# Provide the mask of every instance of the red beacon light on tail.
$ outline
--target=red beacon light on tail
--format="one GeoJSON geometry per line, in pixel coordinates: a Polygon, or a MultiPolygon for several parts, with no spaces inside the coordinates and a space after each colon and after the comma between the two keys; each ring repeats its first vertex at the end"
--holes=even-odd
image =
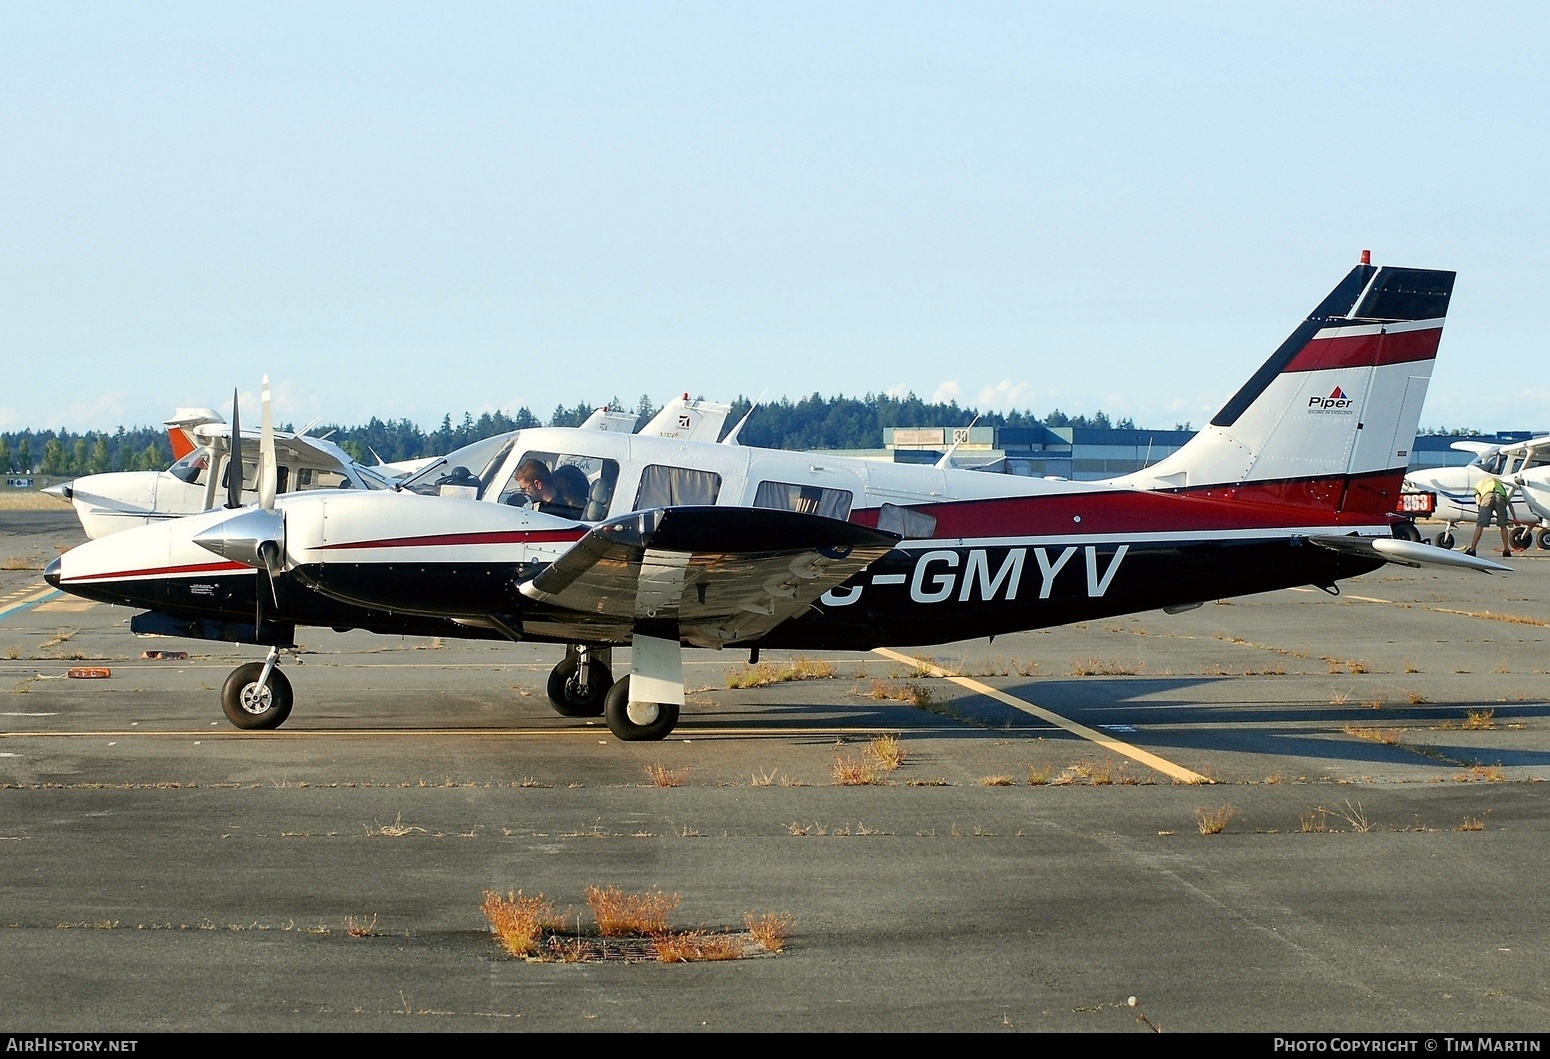
{"type": "Polygon", "coordinates": [[[1371,264],[1371,250],[1364,249],[1361,253],[1360,263],[1365,266],[1371,264]]]}

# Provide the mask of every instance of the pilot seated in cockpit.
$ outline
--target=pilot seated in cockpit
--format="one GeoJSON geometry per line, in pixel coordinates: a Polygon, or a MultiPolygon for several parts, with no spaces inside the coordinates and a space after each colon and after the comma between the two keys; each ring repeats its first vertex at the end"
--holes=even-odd
{"type": "Polygon", "coordinates": [[[545,463],[535,458],[526,460],[516,469],[515,482],[535,510],[569,519],[580,520],[587,501],[588,485],[585,474],[573,465],[562,465],[552,472],[545,463]]]}

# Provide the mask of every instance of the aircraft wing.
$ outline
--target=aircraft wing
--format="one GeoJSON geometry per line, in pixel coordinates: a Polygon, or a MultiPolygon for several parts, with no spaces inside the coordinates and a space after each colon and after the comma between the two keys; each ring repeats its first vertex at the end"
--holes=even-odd
{"type": "Polygon", "coordinates": [[[341,452],[331,444],[318,444],[317,440],[301,434],[285,434],[277,432],[273,438],[276,449],[289,455],[292,460],[305,466],[337,470],[343,470],[346,465],[346,460],[341,458],[341,452]]]}
{"type": "Polygon", "coordinates": [[[673,507],[633,513],[596,526],[561,557],[520,587],[525,596],[575,612],[589,627],[613,626],[627,635],[630,629],[651,628],[657,634],[707,647],[757,640],[892,549],[899,536],[822,516],[759,508],[673,507]]]}
{"type": "Polygon", "coordinates": [[[1410,541],[1389,537],[1361,537],[1354,535],[1328,535],[1308,537],[1308,543],[1330,550],[1417,568],[1427,565],[1462,567],[1489,573],[1513,573],[1512,567],[1418,541],[1410,541]]]}
{"type": "Polygon", "coordinates": [[[1550,483],[1543,480],[1530,478],[1521,474],[1513,477],[1513,482],[1518,488],[1522,500],[1534,515],[1543,521],[1550,521],[1550,483]]]}
{"type": "Polygon", "coordinates": [[[1492,453],[1503,447],[1501,444],[1472,441],[1456,441],[1451,443],[1450,447],[1455,450],[1472,452],[1478,455],[1484,455],[1492,453]]]}
{"type": "MultiPolygon", "coordinates": [[[[299,433],[274,432],[274,442],[277,452],[285,455],[289,461],[310,467],[343,471],[349,460],[348,456],[331,443],[299,433]]],[[[194,431],[196,437],[201,443],[208,444],[220,451],[226,451],[230,444],[231,429],[228,423],[200,424],[194,431]]],[[[256,452],[260,435],[258,431],[242,430],[242,439],[245,449],[250,455],[256,452]]]]}

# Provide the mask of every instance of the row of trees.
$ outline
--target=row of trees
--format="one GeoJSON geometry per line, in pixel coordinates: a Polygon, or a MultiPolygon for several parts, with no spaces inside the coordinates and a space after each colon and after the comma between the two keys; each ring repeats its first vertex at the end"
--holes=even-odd
{"type": "MultiPolygon", "coordinates": [[[[981,414],[952,402],[925,402],[913,395],[901,398],[872,393],[861,398],[823,397],[816,393],[795,401],[788,398],[759,405],[738,438],[748,445],[791,449],[881,449],[884,427],[966,426],[978,416],[978,425],[1014,427],[1087,427],[1133,429],[1136,425],[1127,417],[1114,422],[1102,411],[1093,416],[1067,415],[1058,409],[1042,416],[1023,411],[981,414]]],[[[0,433],[0,469],[62,478],[107,471],[162,469],[171,461],[171,451],[164,427],[118,428],[112,431],[31,430],[0,433]]],[[[560,405],[544,420],[524,406],[513,413],[464,414],[459,422],[446,415],[437,428],[428,432],[407,419],[385,421],[375,417],[359,426],[319,426],[312,435],[327,436],[363,463],[392,462],[448,452],[491,435],[543,425],[573,426],[582,423],[598,406],[582,401],[573,406],[560,405]]],[[[645,395],[631,408],[614,396],[608,407],[635,411],[643,424],[661,409],[645,395]]],[[[740,397],[733,402],[726,429],[740,422],[753,405],[747,397],[740,397]]],[[[1189,429],[1189,424],[1177,424],[1174,429],[1189,429]]]]}

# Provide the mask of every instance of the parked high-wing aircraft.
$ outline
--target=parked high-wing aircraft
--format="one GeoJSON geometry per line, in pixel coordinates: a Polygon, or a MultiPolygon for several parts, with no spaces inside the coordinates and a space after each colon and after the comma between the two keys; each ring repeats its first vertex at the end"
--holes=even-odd
{"type": "MultiPolygon", "coordinates": [[[[110,472],[82,476],[43,491],[73,505],[87,537],[95,538],[162,520],[209,510],[227,495],[233,427],[211,409],[179,409],[166,424],[175,459],[166,470],[110,472]]],[[[327,438],[311,437],[304,431],[274,433],[278,492],[344,488],[366,490],[388,489],[403,470],[386,465],[374,468],[360,464],[327,438]]],[[[257,433],[249,431],[245,440],[253,457],[241,461],[241,494],[245,503],[257,499],[257,433]]]]}
{"type": "MultiPolygon", "coordinates": [[[[94,538],[156,521],[210,510],[225,498],[232,428],[218,412],[203,408],[180,408],[165,423],[175,462],[163,471],[108,472],[82,476],[43,491],[73,506],[88,537],[94,538]]],[[[450,454],[368,466],[357,461],[325,437],[312,437],[305,431],[275,433],[278,494],[324,488],[382,489],[395,487],[412,475],[422,491],[431,492],[460,480],[453,469],[483,466],[511,435],[507,433],[477,441],[450,454]]],[[[731,406],[684,395],[668,402],[640,432],[666,437],[716,439],[731,406]]],[[[639,416],[603,407],[597,409],[577,430],[633,431],[639,416]]],[[[256,497],[258,432],[249,430],[244,437],[255,457],[243,461],[242,502],[251,503],[256,497]]]]}
{"type": "Polygon", "coordinates": [[[1514,547],[1525,549],[1535,544],[1541,549],[1550,549],[1550,514],[1543,499],[1534,499],[1536,487],[1541,498],[1550,487],[1550,435],[1544,435],[1504,446],[1464,441],[1454,443],[1454,448],[1478,453],[1468,465],[1419,469],[1406,475],[1403,495],[1431,498],[1430,510],[1421,510],[1416,514],[1447,524],[1433,539],[1440,547],[1451,548],[1456,544],[1454,529],[1461,523],[1474,524],[1478,511],[1473,486],[1487,473],[1519,486],[1509,499],[1514,524],[1510,535],[1514,547]]]}
{"type": "Polygon", "coordinates": [[[222,689],[222,708],[238,728],[276,728],[291,713],[294,691],[276,663],[300,627],[560,643],[568,649],[549,677],[550,701],[563,716],[602,716],[620,740],[662,739],[677,725],[684,698],[681,654],[685,648],[844,650],[930,645],[1155,609],[1175,612],[1227,597],[1311,584],[1336,594],[1339,582],[1393,563],[1507,571],[1510,567],[1394,536],[1394,512],[1452,291],[1454,272],[1372,266],[1363,258],[1194,439],[1156,466],[1102,483],[1041,479],[624,433],[541,428],[512,434],[467,488],[477,500],[402,490],[276,494],[271,457],[262,457],[257,506],[208,512],[91,541],[60,556],[44,573],[49,584],[82,597],[139,608],[132,631],[269,646],[268,658],[235,668],[222,689]],[[552,473],[568,466],[587,482],[587,507],[578,519],[526,505],[538,463],[552,473]],[[614,679],[612,648],[629,646],[630,673],[614,679]]]}

